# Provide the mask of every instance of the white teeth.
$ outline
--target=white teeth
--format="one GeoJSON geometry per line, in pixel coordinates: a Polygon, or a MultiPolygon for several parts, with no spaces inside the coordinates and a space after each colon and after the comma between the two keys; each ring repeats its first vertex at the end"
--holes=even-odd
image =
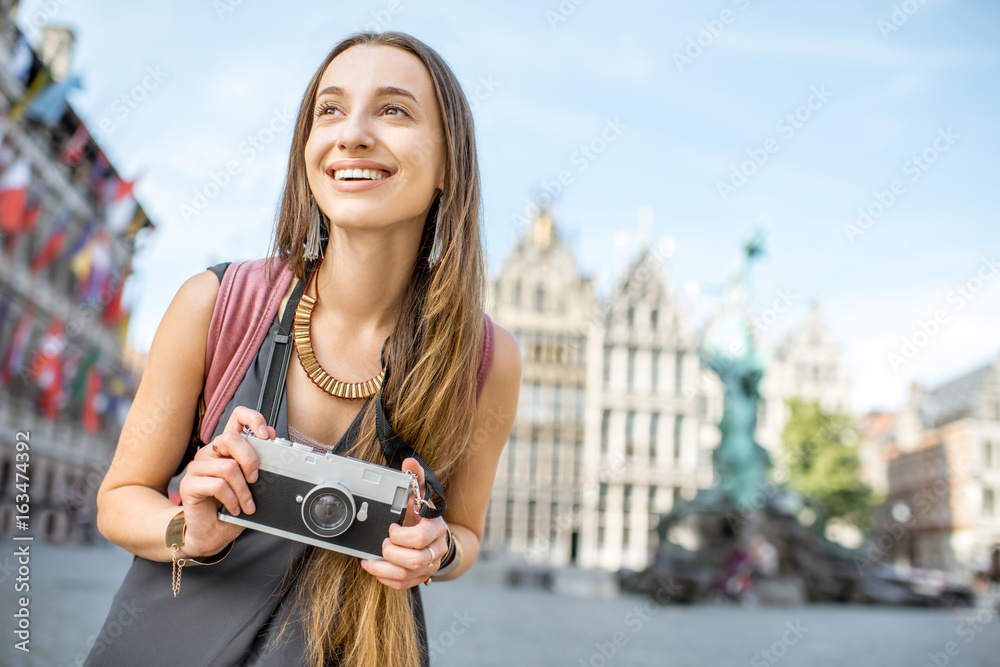
{"type": "Polygon", "coordinates": [[[357,179],[378,180],[385,178],[385,176],[380,170],[364,169],[360,169],[356,168],[352,169],[334,170],[334,176],[335,180],[357,179]]]}

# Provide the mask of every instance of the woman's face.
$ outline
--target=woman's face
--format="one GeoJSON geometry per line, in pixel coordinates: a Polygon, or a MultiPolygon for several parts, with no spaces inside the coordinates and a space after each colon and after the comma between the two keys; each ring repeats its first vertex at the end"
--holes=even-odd
{"type": "Polygon", "coordinates": [[[437,189],[443,189],[445,154],[442,122],[431,77],[421,61],[411,53],[389,46],[355,46],[336,56],[323,74],[313,106],[313,124],[304,153],[308,181],[318,205],[334,226],[349,229],[383,229],[399,223],[423,223],[437,189]]]}

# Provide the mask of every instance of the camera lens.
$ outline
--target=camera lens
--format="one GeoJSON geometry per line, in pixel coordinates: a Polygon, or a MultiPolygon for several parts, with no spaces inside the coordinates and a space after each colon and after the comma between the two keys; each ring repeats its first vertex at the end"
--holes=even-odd
{"type": "Polygon", "coordinates": [[[353,498],[342,486],[334,484],[315,486],[304,499],[302,506],[303,521],[311,532],[324,537],[333,537],[342,533],[352,524],[355,513],[353,498]]]}

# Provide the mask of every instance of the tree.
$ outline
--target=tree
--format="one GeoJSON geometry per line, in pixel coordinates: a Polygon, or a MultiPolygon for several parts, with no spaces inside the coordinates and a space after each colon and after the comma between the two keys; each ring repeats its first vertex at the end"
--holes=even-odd
{"type": "Polygon", "coordinates": [[[858,436],[848,415],[823,411],[816,401],[806,401],[796,398],[787,401],[790,415],[782,434],[789,472],[788,487],[800,494],[816,499],[825,507],[827,518],[841,518],[864,530],[871,526],[875,501],[871,487],[860,480],[860,459],[857,448],[858,436]]]}

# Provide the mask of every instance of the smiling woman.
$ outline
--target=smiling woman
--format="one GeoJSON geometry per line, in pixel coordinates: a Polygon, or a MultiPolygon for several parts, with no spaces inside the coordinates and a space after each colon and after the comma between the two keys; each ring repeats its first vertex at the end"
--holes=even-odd
{"type": "MultiPolygon", "coordinates": [[[[159,325],[143,379],[98,498],[100,531],[137,556],[111,608],[131,600],[145,610],[135,623],[87,658],[90,665],[176,664],[418,667],[429,661],[418,583],[461,576],[476,559],[496,467],[516,409],[521,359],[512,336],[484,316],[485,265],[480,234],[480,196],[474,132],[468,103],[451,70],[433,50],[405,33],[359,34],[339,43],[316,70],[298,112],[270,258],[215,268],[186,281],[159,325]],[[365,552],[292,536],[306,516],[291,495],[281,498],[266,450],[251,434],[261,439],[287,438],[313,454],[343,455],[409,472],[425,500],[431,485],[445,506],[413,502],[365,552]],[[179,508],[165,497],[171,478],[182,470],[179,508]],[[486,414],[505,416],[495,428],[476,428],[486,414]],[[193,426],[197,442],[210,445],[187,448],[193,426]],[[299,363],[288,363],[293,347],[299,363]]],[[[316,505],[307,493],[301,507],[319,507],[321,523],[355,503],[347,494],[336,506],[316,505]]],[[[379,507],[363,503],[354,525],[371,525],[379,507]]]]}

